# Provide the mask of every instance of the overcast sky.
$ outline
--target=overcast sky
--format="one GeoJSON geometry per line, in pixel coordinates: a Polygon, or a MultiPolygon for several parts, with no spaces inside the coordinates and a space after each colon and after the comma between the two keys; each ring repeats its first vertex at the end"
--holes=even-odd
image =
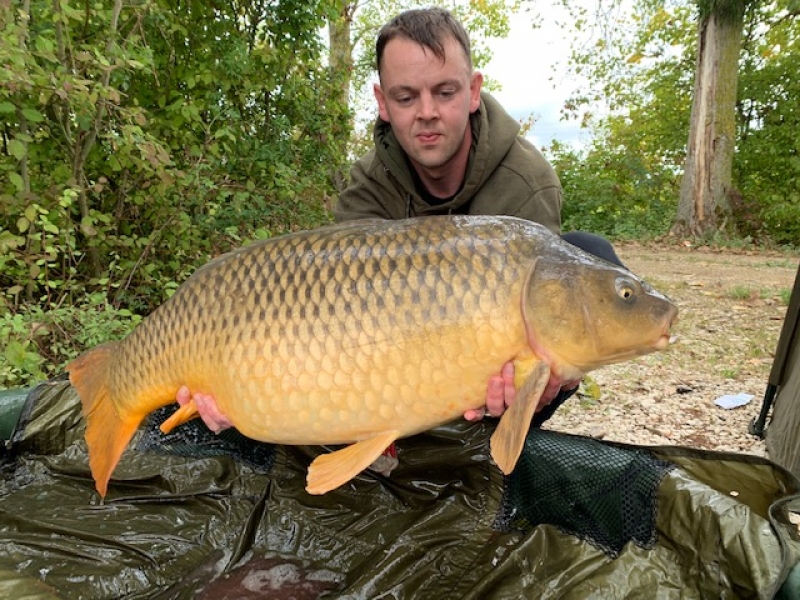
{"type": "Polygon", "coordinates": [[[523,13],[512,16],[511,31],[507,38],[490,40],[489,46],[493,53],[491,62],[481,69],[484,75],[498,81],[503,89],[492,93],[514,118],[526,120],[533,114],[537,119],[528,137],[539,147],[549,145],[552,139],[580,146],[580,141],[588,141],[589,133],[580,129],[577,121],[562,121],[560,111],[571,92],[580,84],[566,76],[566,63],[569,52],[569,33],[557,28],[555,8],[550,8],[541,15],[542,26],[536,29],[532,28],[530,15],[523,13]]]}

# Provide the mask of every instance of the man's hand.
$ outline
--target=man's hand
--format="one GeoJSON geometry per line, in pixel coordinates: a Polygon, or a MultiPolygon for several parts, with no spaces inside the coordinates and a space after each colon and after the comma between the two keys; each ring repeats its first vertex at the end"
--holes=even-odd
{"type": "Polygon", "coordinates": [[[465,412],[464,418],[469,421],[474,421],[482,419],[487,414],[496,417],[501,416],[505,411],[507,407],[511,405],[516,395],[516,389],[514,383],[514,367],[513,362],[508,361],[501,369],[501,373],[491,377],[487,386],[486,405],[478,409],[472,409],[465,412]]]}
{"type": "Polygon", "coordinates": [[[223,430],[233,427],[231,421],[220,411],[215,399],[212,395],[198,393],[192,394],[187,386],[182,386],[179,390],[176,396],[176,401],[182,406],[193,400],[197,408],[199,415],[208,428],[215,433],[219,433],[223,430]]]}
{"type": "MultiPolygon", "coordinates": [[[[516,390],[514,382],[514,367],[513,362],[507,362],[502,368],[501,373],[490,378],[487,388],[486,405],[478,409],[472,409],[464,412],[464,418],[469,421],[476,421],[481,419],[487,414],[494,417],[500,417],[516,398],[516,390]]],[[[539,401],[536,412],[538,412],[551,403],[558,395],[562,389],[567,390],[573,389],[579,385],[580,380],[562,383],[552,378],[548,383],[539,401]]]]}

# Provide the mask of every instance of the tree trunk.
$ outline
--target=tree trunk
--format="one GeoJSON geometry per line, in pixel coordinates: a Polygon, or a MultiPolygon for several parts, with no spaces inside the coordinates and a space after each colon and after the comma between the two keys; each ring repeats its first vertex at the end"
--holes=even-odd
{"type": "MultiPolygon", "coordinates": [[[[101,129],[105,124],[106,111],[105,100],[98,98],[93,126],[86,134],[78,137],[73,157],[73,176],[78,188],[77,200],[82,221],[90,216],[90,209],[87,191],[89,184],[85,169],[87,160],[101,129]]],[[[111,21],[105,48],[105,57],[111,59],[114,46],[117,42],[119,20],[123,5],[122,0],[114,0],[111,21]]],[[[89,269],[93,277],[100,278],[103,271],[101,259],[98,249],[91,244],[87,237],[85,250],[89,263],[89,269]]],[[[112,68],[108,66],[100,77],[100,83],[104,89],[109,87],[112,68]]],[[[60,3],[56,0],[56,5],[60,3]]]]}
{"type": "Polygon", "coordinates": [[[701,237],[715,233],[724,227],[731,210],[729,198],[736,133],[736,112],[738,65],[743,25],[744,1],[731,12],[729,2],[726,13],[712,12],[700,18],[695,85],[686,162],[676,219],[671,232],[678,236],[701,237]]]}
{"type": "MultiPolygon", "coordinates": [[[[346,0],[339,0],[337,4],[337,16],[328,20],[329,42],[329,65],[332,75],[339,84],[338,89],[338,96],[335,100],[342,107],[350,106],[350,96],[354,64],[353,53],[353,44],[351,36],[353,17],[359,3],[346,0]]],[[[332,181],[336,189],[341,192],[345,189],[347,182],[346,173],[336,167],[331,174],[332,181]]],[[[354,130],[354,115],[351,115],[347,128],[348,133],[354,130]]]]}
{"type": "Polygon", "coordinates": [[[353,56],[353,47],[351,39],[351,31],[354,11],[356,11],[357,3],[350,3],[346,0],[340,0],[336,18],[331,18],[328,23],[329,35],[329,64],[332,72],[340,84],[338,101],[346,107],[350,102],[350,90],[354,63],[353,56]]]}

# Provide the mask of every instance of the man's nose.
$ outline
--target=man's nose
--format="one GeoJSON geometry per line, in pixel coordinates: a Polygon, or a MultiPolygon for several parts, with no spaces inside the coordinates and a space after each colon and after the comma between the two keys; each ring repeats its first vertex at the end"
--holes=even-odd
{"type": "Polygon", "coordinates": [[[420,99],[418,103],[418,107],[417,118],[420,120],[431,120],[438,117],[438,105],[432,93],[424,93],[420,95],[420,99]]]}

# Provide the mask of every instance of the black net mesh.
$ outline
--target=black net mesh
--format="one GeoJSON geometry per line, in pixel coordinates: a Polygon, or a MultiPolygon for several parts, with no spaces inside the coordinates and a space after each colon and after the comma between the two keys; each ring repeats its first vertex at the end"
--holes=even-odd
{"type": "Polygon", "coordinates": [[[610,446],[593,439],[534,429],[528,435],[524,449],[515,470],[506,480],[505,503],[496,525],[499,529],[527,531],[536,525],[549,524],[589,542],[615,557],[629,541],[643,547],[651,547],[655,542],[656,492],[662,477],[676,465],[654,458],[647,452],[610,446]]]}
{"type": "Polygon", "coordinates": [[[160,452],[189,457],[201,457],[227,455],[244,462],[250,466],[261,471],[268,471],[273,465],[275,458],[275,449],[274,445],[253,440],[243,435],[233,428],[225,430],[217,434],[208,429],[201,419],[196,418],[175,428],[169,434],[164,434],[158,427],[178,409],[177,403],[153,411],[147,418],[137,446],[139,450],[160,452]]]}
{"type": "Polygon", "coordinates": [[[549,420],[560,406],[577,392],[579,388],[575,387],[574,389],[568,390],[561,389],[553,400],[534,415],[532,422],[532,427],[540,427],[545,421],[549,420]]]}

